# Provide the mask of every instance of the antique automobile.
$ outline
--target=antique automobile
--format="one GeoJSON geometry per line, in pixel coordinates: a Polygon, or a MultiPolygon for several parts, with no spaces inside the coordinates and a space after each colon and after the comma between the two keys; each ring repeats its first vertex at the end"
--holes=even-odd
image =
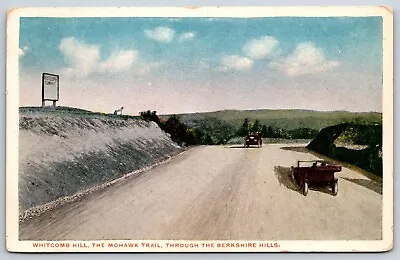
{"type": "Polygon", "coordinates": [[[245,137],[245,142],[244,147],[247,148],[251,145],[257,145],[257,147],[262,147],[262,138],[261,133],[255,133],[257,134],[252,134],[245,137]]]}
{"type": "Polygon", "coordinates": [[[338,192],[338,180],[334,174],[341,171],[341,166],[339,165],[332,164],[322,160],[314,160],[310,161],[297,161],[297,167],[292,167],[293,171],[292,170],[294,180],[298,184],[301,189],[304,196],[308,195],[309,185],[314,186],[327,186],[331,188],[332,194],[334,196],[336,196],[338,192]]]}

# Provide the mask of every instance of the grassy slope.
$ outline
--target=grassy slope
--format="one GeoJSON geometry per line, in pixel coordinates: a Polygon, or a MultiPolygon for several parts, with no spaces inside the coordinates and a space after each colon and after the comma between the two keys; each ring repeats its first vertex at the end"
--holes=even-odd
{"type": "MultiPolygon", "coordinates": [[[[296,110],[275,110],[261,109],[259,110],[225,110],[212,112],[185,114],[178,114],[185,122],[206,118],[213,117],[238,125],[242,123],[245,118],[249,118],[251,122],[256,119],[260,120],[261,123],[264,124],[287,129],[292,129],[304,127],[307,127],[319,130],[322,128],[344,122],[348,122],[356,120],[371,122],[381,122],[383,114],[374,112],[367,112],[359,113],[343,111],[328,111],[296,110]]],[[[169,115],[163,115],[164,118],[169,115]]]]}
{"type": "Polygon", "coordinates": [[[107,113],[93,112],[82,109],[70,107],[65,107],[59,106],[57,107],[20,107],[19,110],[20,114],[27,115],[42,115],[63,116],[67,116],[90,117],[97,117],[95,118],[102,117],[110,118],[127,119],[139,119],[139,116],[122,115],[106,114],[107,113]]]}

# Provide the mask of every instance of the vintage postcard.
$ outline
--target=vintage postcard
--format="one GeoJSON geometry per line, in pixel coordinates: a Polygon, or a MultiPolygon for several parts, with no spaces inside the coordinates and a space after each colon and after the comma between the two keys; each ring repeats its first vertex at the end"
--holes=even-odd
{"type": "Polygon", "coordinates": [[[393,246],[393,23],[390,7],[203,7],[143,8],[23,8],[9,11],[7,25],[7,187],[7,247],[9,251],[28,252],[298,252],[389,251],[393,246]]]}

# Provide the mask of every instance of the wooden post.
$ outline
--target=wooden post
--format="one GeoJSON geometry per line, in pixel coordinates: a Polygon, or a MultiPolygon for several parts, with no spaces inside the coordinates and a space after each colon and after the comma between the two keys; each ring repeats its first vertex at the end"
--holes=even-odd
{"type": "Polygon", "coordinates": [[[53,100],[53,107],[56,107],[56,101],[53,100]]]}

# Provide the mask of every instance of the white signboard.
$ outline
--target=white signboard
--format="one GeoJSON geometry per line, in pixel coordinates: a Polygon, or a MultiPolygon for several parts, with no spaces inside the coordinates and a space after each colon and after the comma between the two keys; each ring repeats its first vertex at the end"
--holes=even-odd
{"type": "Polygon", "coordinates": [[[59,76],[57,75],[47,73],[43,73],[42,78],[42,100],[58,101],[59,97],[59,76]]]}

